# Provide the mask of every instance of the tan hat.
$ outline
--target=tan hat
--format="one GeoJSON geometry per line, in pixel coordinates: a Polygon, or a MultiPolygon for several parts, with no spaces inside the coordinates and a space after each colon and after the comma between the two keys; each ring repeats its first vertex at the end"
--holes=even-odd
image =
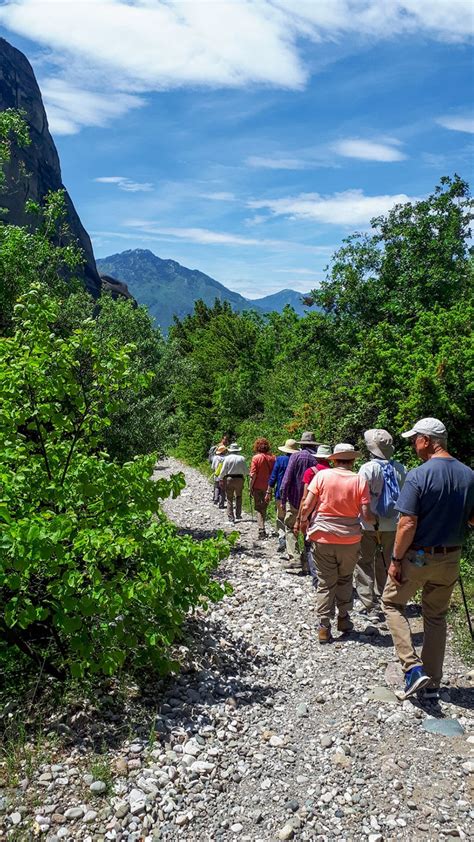
{"type": "Polygon", "coordinates": [[[291,454],[299,451],[298,443],[293,439],[286,439],[284,446],[278,447],[281,452],[291,454]]]}
{"type": "Polygon", "coordinates": [[[216,448],[215,454],[218,455],[222,455],[223,453],[227,453],[228,449],[229,448],[225,445],[221,444],[216,448]]]}
{"type": "Polygon", "coordinates": [[[333,459],[350,460],[355,459],[361,456],[360,451],[356,450],[352,444],[346,443],[339,443],[335,445],[333,453],[327,458],[333,459]]]}
{"type": "Polygon", "coordinates": [[[369,429],[364,434],[365,443],[370,453],[379,458],[386,460],[390,460],[394,452],[393,439],[388,431],[381,429],[369,429]]]}

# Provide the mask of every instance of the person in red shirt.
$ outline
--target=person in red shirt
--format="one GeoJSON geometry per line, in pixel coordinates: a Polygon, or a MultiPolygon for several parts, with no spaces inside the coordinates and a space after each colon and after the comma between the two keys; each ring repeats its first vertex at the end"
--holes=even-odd
{"type": "Polygon", "coordinates": [[[262,437],[256,440],[253,447],[254,455],[251,462],[250,469],[250,484],[249,491],[254,500],[255,509],[257,514],[258,534],[258,538],[264,538],[268,536],[265,529],[265,521],[268,504],[266,497],[266,493],[270,476],[272,472],[275,461],[275,456],[270,453],[270,445],[267,439],[262,437]]]}

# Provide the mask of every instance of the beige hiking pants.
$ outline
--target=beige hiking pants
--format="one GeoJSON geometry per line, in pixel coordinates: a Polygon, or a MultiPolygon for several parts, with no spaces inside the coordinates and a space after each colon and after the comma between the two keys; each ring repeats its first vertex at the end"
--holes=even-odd
{"type": "Polygon", "coordinates": [[[289,501],[286,502],[284,523],[285,527],[286,549],[290,562],[294,562],[296,563],[300,561],[300,553],[298,548],[297,539],[293,531],[294,526],[296,522],[298,511],[289,501]]]}
{"type": "Polygon", "coordinates": [[[278,534],[279,539],[285,538],[285,522],[284,524],[285,516],[285,508],[280,500],[275,500],[276,508],[276,522],[278,534]]]}
{"type": "Polygon", "coordinates": [[[454,587],[459,576],[459,562],[461,551],[457,550],[446,554],[425,555],[426,564],[422,567],[415,566],[410,560],[415,558],[416,553],[410,549],[402,561],[402,584],[395,583],[389,576],[382,597],[382,603],[397,654],[405,672],[415,666],[422,666],[431,679],[430,685],[437,688],[441,681],[446,642],[446,616],[454,587]],[[405,612],[405,606],[420,588],[422,595],[422,607],[424,631],[424,640],[420,659],[414,648],[409,624],[405,612]]]}
{"type": "Polygon", "coordinates": [[[340,619],[346,616],[352,607],[352,582],[354,570],[358,556],[360,542],[352,544],[333,544],[317,542],[313,543],[313,556],[318,578],[318,583],[316,597],[317,609],[320,625],[329,626],[331,616],[334,616],[334,606],[337,606],[340,619]]]}
{"type": "MultiPolygon", "coordinates": [[[[373,609],[379,602],[385,586],[387,575],[381,552],[377,545],[375,532],[363,529],[358,560],[354,574],[354,582],[359,598],[367,610],[373,609]]],[[[390,563],[394,543],[395,531],[383,532],[378,533],[380,537],[387,568],[390,563]]]]}
{"type": "Polygon", "coordinates": [[[240,518],[242,510],[242,496],[244,481],[243,477],[237,477],[227,476],[226,481],[227,513],[229,520],[234,520],[234,497],[235,499],[235,517],[240,518]]]}

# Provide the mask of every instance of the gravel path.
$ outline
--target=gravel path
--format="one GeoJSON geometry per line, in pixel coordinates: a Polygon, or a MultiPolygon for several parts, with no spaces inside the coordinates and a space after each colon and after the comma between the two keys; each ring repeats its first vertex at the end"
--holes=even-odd
{"type": "MultiPolygon", "coordinates": [[[[388,632],[354,615],[356,634],[322,648],[317,644],[314,591],[310,579],[281,573],[274,538],[256,542],[257,526],[244,516],[237,545],[218,573],[231,582],[235,592],[205,615],[189,622],[189,640],[180,650],[188,665],[178,678],[170,679],[159,689],[140,690],[147,703],[142,709],[132,698],[127,715],[132,733],[114,742],[105,757],[113,778],[102,782],[100,769],[90,767],[86,737],[55,762],[40,765],[15,802],[4,803],[3,838],[26,840],[40,834],[50,842],[61,839],[102,840],[210,840],[254,842],[279,839],[386,842],[398,840],[469,840],[473,825],[474,716],[472,712],[474,678],[449,649],[446,660],[446,687],[440,705],[423,708],[411,701],[400,702],[389,685],[398,687],[400,676],[388,632]],[[427,721],[453,725],[455,717],[460,725],[459,733],[450,737],[425,731],[427,721]],[[27,792],[37,794],[33,815],[27,792]],[[157,739],[149,741],[150,721],[157,739]]],[[[211,536],[219,526],[230,532],[222,513],[212,505],[209,482],[197,471],[170,459],[158,465],[157,476],[184,469],[188,485],[177,500],[166,502],[167,513],[180,527],[200,538],[211,536]]],[[[110,714],[110,730],[120,727],[120,714],[110,714]]]]}

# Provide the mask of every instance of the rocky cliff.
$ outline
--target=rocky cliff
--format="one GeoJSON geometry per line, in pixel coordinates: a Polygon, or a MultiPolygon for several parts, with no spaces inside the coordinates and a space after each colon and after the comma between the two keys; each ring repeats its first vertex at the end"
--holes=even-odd
{"type": "MultiPolygon", "coordinates": [[[[8,209],[7,220],[13,224],[28,226],[31,221],[25,213],[24,206],[26,199],[41,201],[50,190],[65,189],[62,182],[59,158],[55,145],[50,133],[40,91],[31,66],[25,56],[3,39],[0,39],[0,110],[13,108],[25,110],[32,142],[25,150],[14,150],[11,162],[6,169],[7,185],[0,198],[0,205],[8,209]],[[18,177],[18,165],[24,163],[25,174],[18,177]]],[[[73,238],[77,240],[85,255],[84,279],[86,287],[94,297],[100,296],[101,282],[96,266],[90,239],[81,222],[67,191],[65,191],[69,227],[73,238]]]]}

